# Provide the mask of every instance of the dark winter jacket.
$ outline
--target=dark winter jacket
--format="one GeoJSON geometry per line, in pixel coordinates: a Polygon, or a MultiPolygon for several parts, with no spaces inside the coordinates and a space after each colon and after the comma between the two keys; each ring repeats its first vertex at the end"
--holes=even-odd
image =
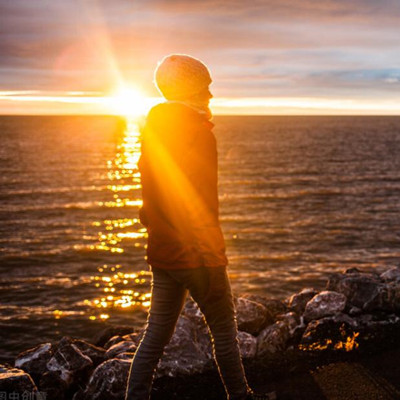
{"type": "Polygon", "coordinates": [[[147,261],[151,266],[170,269],[222,266],[227,264],[224,240],[219,224],[218,214],[217,165],[216,141],[212,132],[213,124],[197,111],[181,103],[161,103],[152,108],[148,115],[142,134],[142,144],[139,168],[141,176],[143,207],[140,213],[142,223],[147,227],[148,234],[147,261]]]}

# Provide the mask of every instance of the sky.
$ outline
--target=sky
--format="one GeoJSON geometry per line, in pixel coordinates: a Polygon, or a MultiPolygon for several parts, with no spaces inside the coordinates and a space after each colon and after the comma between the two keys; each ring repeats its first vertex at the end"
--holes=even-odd
{"type": "Polygon", "coordinates": [[[150,101],[161,101],[153,83],[153,72],[159,60],[171,53],[191,54],[209,65],[213,79],[211,89],[214,96],[212,106],[214,113],[233,114],[400,114],[400,0],[266,0],[262,1],[224,0],[112,0],[0,0],[0,114],[108,113],[118,110],[118,106],[113,108],[111,99],[118,88],[135,88],[150,101]]]}

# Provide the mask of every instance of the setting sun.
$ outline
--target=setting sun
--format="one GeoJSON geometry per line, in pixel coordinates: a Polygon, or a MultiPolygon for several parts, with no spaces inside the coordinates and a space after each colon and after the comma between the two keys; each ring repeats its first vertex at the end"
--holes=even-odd
{"type": "Polygon", "coordinates": [[[113,92],[110,96],[106,98],[106,102],[112,111],[116,114],[133,117],[136,117],[146,113],[148,100],[140,91],[135,88],[127,86],[121,86],[113,92]]]}

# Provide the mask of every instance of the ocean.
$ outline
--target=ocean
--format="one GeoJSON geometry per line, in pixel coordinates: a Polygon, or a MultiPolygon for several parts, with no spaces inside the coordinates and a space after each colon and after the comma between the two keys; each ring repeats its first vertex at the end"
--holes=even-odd
{"type": "MultiPolygon", "coordinates": [[[[18,352],[46,341],[55,341],[66,335],[88,339],[109,323],[140,326],[144,323],[150,302],[150,275],[145,259],[146,232],[137,219],[140,205],[140,178],[136,166],[140,150],[136,125],[112,116],[0,116],[0,361],[12,361],[18,352]]],[[[219,172],[220,219],[226,242],[231,282],[235,293],[255,293],[283,299],[305,287],[323,288],[329,274],[353,267],[380,270],[399,264],[400,210],[400,117],[216,116],[214,132],[218,142],[219,172]]]]}

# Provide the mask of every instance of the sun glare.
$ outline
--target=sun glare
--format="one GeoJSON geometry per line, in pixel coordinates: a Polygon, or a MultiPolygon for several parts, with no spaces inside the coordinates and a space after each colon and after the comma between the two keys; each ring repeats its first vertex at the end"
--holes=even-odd
{"type": "Polygon", "coordinates": [[[147,99],[140,91],[135,88],[124,86],[115,90],[107,99],[107,103],[110,108],[115,114],[122,115],[130,117],[137,117],[146,113],[147,109],[147,99]]]}

